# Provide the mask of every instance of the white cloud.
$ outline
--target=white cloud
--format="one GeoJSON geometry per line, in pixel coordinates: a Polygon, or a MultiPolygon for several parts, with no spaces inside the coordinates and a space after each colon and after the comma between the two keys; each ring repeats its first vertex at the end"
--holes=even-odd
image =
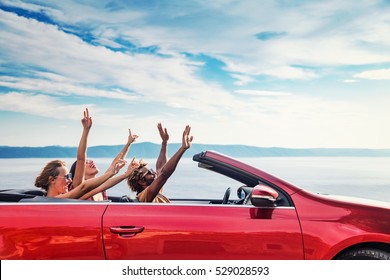
{"type": "MultiPolygon", "coordinates": [[[[98,144],[116,143],[129,126],[142,136],[141,141],[159,141],[155,128],[156,121],[162,121],[172,132],[173,141],[179,141],[183,125],[190,122],[197,143],[243,143],[256,145],[304,147],[310,145],[327,147],[386,146],[390,141],[389,132],[383,130],[389,117],[384,98],[377,104],[363,99],[340,101],[345,96],[342,90],[331,85],[330,77],[325,88],[314,92],[313,87],[321,87],[321,76],[334,67],[359,65],[360,70],[365,64],[390,63],[390,42],[388,23],[390,16],[387,6],[371,1],[342,2],[338,1],[302,2],[296,7],[281,4],[285,1],[219,1],[196,1],[183,10],[183,2],[170,1],[156,9],[143,9],[142,5],[109,11],[103,8],[109,1],[89,1],[82,4],[71,1],[58,1],[50,7],[41,7],[37,4],[27,4],[19,1],[6,3],[38,12],[42,10],[70,30],[90,33],[96,37],[92,42],[103,46],[92,45],[58,27],[22,17],[8,12],[0,11],[0,63],[13,66],[21,72],[14,78],[10,72],[0,77],[0,84],[11,92],[0,94],[0,110],[26,113],[60,120],[65,116],[78,121],[85,106],[90,107],[95,121],[94,127],[99,131],[98,144]],[[223,88],[219,82],[209,83],[196,74],[203,65],[186,59],[183,53],[215,57],[227,66],[222,69],[235,79],[235,85],[242,88],[256,82],[258,90],[241,89],[236,91],[223,88]],[[156,46],[160,54],[114,52],[107,47],[120,47],[117,38],[127,40],[140,47],[156,46]],[[281,32],[283,36],[267,40],[258,40],[254,34],[269,32],[281,32]],[[76,104],[63,96],[78,98],[76,104]],[[338,94],[338,100],[332,100],[332,94],[338,94]],[[300,88],[304,95],[299,97],[300,88]]],[[[344,82],[348,83],[360,79],[389,79],[388,69],[365,71],[344,82]]],[[[118,5],[132,5],[129,1],[118,5]]],[[[63,140],[52,139],[52,144],[63,140]]]]}
{"type": "Polygon", "coordinates": [[[132,114],[116,114],[111,112],[106,108],[93,104],[85,104],[77,105],[62,101],[54,97],[41,94],[11,92],[0,95],[0,110],[14,112],[23,113],[31,115],[53,119],[62,120],[66,119],[71,120],[81,120],[83,109],[88,108],[92,112],[95,119],[98,120],[99,125],[108,126],[121,126],[121,122],[132,119],[136,120],[132,114]]]}
{"type": "Polygon", "coordinates": [[[263,73],[271,76],[280,78],[281,79],[295,79],[302,80],[313,79],[318,77],[318,75],[311,70],[302,69],[293,67],[277,67],[277,68],[266,70],[263,73]]]}
{"type": "Polygon", "coordinates": [[[65,116],[75,116],[72,112],[76,111],[80,114],[84,109],[84,107],[79,105],[66,105],[54,98],[44,95],[23,94],[16,92],[12,92],[0,95],[0,110],[16,112],[25,113],[33,115],[49,117],[57,119],[61,119],[65,116]]]}
{"type": "Polygon", "coordinates": [[[239,94],[249,95],[256,96],[288,96],[292,94],[287,92],[274,91],[270,91],[252,90],[236,90],[235,92],[239,94]]]}
{"type": "MultiPolygon", "coordinates": [[[[388,8],[371,1],[360,1],[356,3],[342,3],[338,1],[312,2],[297,4],[299,8],[279,5],[276,1],[262,1],[261,6],[255,1],[223,1],[218,4],[217,17],[191,18],[193,25],[168,25],[163,22],[156,24],[146,24],[132,29],[127,28],[122,34],[127,35],[141,45],[159,45],[163,51],[170,53],[184,51],[198,53],[204,53],[219,59],[227,65],[226,69],[235,73],[247,76],[258,75],[268,75],[283,79],[314,79],[320,74],[310,70],[293,67],[293,65],[308,65],[313,67],[355,65],[390,62],[390,42],[388,38],[388,23],[389,17],[388,8]],[[263,31],[272,31],[283,32],[287,35],[275,40],[263,41],[255,39],[255,34],[263,31]],[[376,31],[373,36],[372,29],[376,31]]],[[[214,4],[200,2],[205,10],[216,8],[214,4]]],[[[122,31],[119,27],[118,33],[122,31]]]]}
{"type": "MultiPolygon", "coordinates": [[[[216,113],[220,105],[227,106],[231,100],[230,94],[218,86],[207,84],[193,74],[198,64],[187,60],[183,56],[163,57],[147,54],[126,54],[112,51],[103,47],[89,45],[73,35],[67,34],[59,30],[54,26],[47,25],[33,20],[28,20],[6,12],[1,12],[0,20],[10,28],[0,32],[0,38],[4,43],[0,48],[3,52],[2,59],[10,63],[32,64],[47,70],[72,81],[77,81],[77,84],[115,85],[141,96],[144,102],[149,101],[159,102],[177,108],[195,109],[205,112],[216,113]]],[[[49,87],[53,90],[57,87],[64,92],[88,95],[93,94],[94,89],[89,89],[72,84],[63,85],[49,81],[29,81],[24,78],[24,82],[19,88],[24,86],[31,90],[38,86],[43,86],[43,90],[49,87]]],[[[126,99],[125,93],[119,92],[110,92],[110,97],[114,95],[118,98],[126,99]]],[[[96,94],[104,95],[108,92],[96,90],[96,94]]],[[[133,98],[128,96],[128,100],[133,98]]],[[[11,83],[6,81],[2,83],[11,83]]]]}
{"type": "Polygon", "coordinates": [[[52,79],[54,80],[34,78],[24,78],[1,76],[0,85],[9,88],[16,90],[36,92],[44,93],[52,95],[70,95],[87,96],[95,98],[108,98],[125,100],[130,101],[135,101],[138,97],[123,92],[119,89],[110,91],[106,90],[101,90],[91,87],[83,86],[69,80],[62,76],[49,73],[38,73],[41,75],[52,79]]]}
{"type": "Polygon", "coordinates": [[[231,74],[231,76],[237,81],[234,84],[238,86],[242,86],[255,81],[255,78],[252,77],[247,75],[231,74]]]}
{"type": "MultiPolygon", "coordinates": [[[[317,77],[318,73],[305,69],[298,69],[291,65],[308,65],[312,66],[329,65],[333,66],[372,63],[385,63],[390,61],[388,27],[389,13],[387,7],[371,1],[360,1],[356,3],[342,3],[336,1],[297,3],[298,7],[283,5],[274,1],[262,1],[261,5],[255,1],[221,1],[210,3],[206,1],[196,1],[198,5],[186,6],[186,10],[180,9],[182,3],[173,1],[160,7],[159,11],[151,9],[147,12],[138,7],[114,10],[107,17],[107,12],[99,8],[109,2],[86,6],[70,0],[65,3],[58,3],[65,16],[56,18],[69,24],[86,24],[98,26],[92,30],[98,41],[109,46],[117,46],[116,38],[127,39],[141,46],[158,46],[162,53],[173,54],[180,52],[203,53],[219,58],[227,64],[227,69],[242,77],[249,77],[253,75],[268,75],[283,79],[312,79],[317,77]],[[286,32],[286,36],[278,39],[264,42],[256,39],[255,34],[264,31],[286,32]],[[214,13],[215,17],[192,17],[192,13],[214,13]],[[176,19],[180,20],[182,24],[171,24],[176,19]],[[369,49],[369,44],[376,44],[374,49],[369,49]]],[[[50,14],[55,15],[54,9],[45,8],[50,14]]],[[[249,81],[238,79],[238,85],[249,81]]]]}
{"type": "MultiPolygon", "coordinates": [[[[24,9],[35,12],[41,12],[43,7],[39,5],[18,0],[2,0],[3,4],[7,6],[10,6],[24,9]]],[[[46,9],[48,9],[47,7],[46,9]]]]}
{"type": "Polygon", "coordinates": [[[381,69],[377,70],[371,70],[362,72],[353,76],[356,78],[358,78],[372,80],[390,80],[390,69],[381,69]]]}

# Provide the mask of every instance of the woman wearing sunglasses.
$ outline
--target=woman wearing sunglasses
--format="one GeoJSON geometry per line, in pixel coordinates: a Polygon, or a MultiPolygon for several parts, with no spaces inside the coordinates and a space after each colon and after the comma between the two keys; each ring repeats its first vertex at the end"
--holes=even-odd
{"type": "Polygon", "coordinates": [[[65,162],[60,160],[53,160],[46,164],[42,171],[37,177],[35,181],[35,186],[46,191],[48,197],[65,198],[72,198],[76,199],[80,198],[99,186],[113,176],[118,173],[120,169],[124,166],[126,162],[121,157],[120,153],[113,161],[105,174],[101,176],[81,183],[69,191],[68,187],[72,182],[71,175],[69,172],[65,162]]]}
{"type": "Polygon", "coordinates": [[[182,136],[182,145],[176,153],[167,161],[167,144],[169,137],[167,130],[162,128],[161,123],[159,123],[158,128],[162,141],[162,145],[158,159],[156,164],[157,172],[155,172],[147,167],[147,163],[141,161],[138,168],[136,168],[128,178],[127,182],[131,190],[137,193],[137,198],[139,202],[169,203],[169,199],[164,195],[162,193],[163,186],[176,169],[177,165],[185,151],[190,148],[194,136],[190,136],[191,127],[187,124],[182,136]]]}

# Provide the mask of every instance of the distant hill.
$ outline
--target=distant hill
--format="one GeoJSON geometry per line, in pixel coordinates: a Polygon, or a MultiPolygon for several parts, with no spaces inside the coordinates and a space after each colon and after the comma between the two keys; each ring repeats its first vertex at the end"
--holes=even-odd
{"type": "MultiPolygon", "coordinates": [[[[234,157],[339,157],[390,157],[390,149],[356,149],[334,148],[324,148],[298,149],[274,147],[269,148],[241,145],[224,145],[202,144],[193,144],[190,150],[185,153],[183,157],[190,157],[199,152],[207,150],[212,150],[234,157]]],[[[0,158],[72,158],[76,157],[77,147],[50,146],[42,147],[22,147],[0,146],[0,158]]],[[[128,157],[136,156],[138,158],[155,158],[159,155],[160,144],[145,142],[132,144],[128,157]]],[[[110,146],[94,146],[88,148],[88,157],[97,158],[107,157],[109,158],[113,157],[121,151],[123,145],[114,145],[110,146]]],[[[168,149],[170,157],[177,149],[181,145],[177,143],[175,144],[169,144],[168,149]]]]}

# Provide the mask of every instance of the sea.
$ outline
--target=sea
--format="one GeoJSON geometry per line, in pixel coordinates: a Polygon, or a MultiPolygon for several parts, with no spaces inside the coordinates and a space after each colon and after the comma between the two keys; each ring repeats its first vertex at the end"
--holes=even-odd
{"type": "MultiPolygon", "coordinates": [[[[237,158],[242,161],[304,189],[316,193],[349,196],[390,202],[390,157],[263,157],[259,158],[237,158]]],[[[222,199],[226,189],[230,187],[232,191],[231,198],[237,197],[236,190],[243,184],[239,182],[216,173],[198,167],[197,163],[190,158],[182,158],[178,165],[176,170],[164,187],[164,193],[171,198],[214,199],[222,199]]],[[[45,164],[53,159],[45,158],[20,158],[16,159],[0,159],[0,176],[1,180],[0,189],[19,188],[17,189],[35,188],[34,184],[35,178],[40,172],[45,164]]],[[[135,196],[128,187],[125,180],[107,191],[109,195],[120,196],[124,195],[135,196]]],[[[94,161],[102,174],[111,163],[112,158],[95,158],[94,161]]],[[[154,168],[156,159],[145,159],[151,168],[154,168]]],[[[75,159],[64,158],[69,167],[75,159]]],[[[125,166],[121,172],[125,172],[125,166]]]]}

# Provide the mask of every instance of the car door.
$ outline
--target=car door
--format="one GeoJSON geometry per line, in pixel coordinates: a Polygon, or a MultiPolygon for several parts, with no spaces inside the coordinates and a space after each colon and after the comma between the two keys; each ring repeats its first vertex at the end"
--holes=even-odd
{"type": "Polygon", "coordinates": [[[22,259],[26,260],[35,259],[105,259],[102,243],[101,224],[102,215],[107,205],[102,204],[84,203],[63,203],[52,202],[48,203],[6,203],[0,205],[0,259],[22,259]]]}
{"type": "Polygon", "coordinates": [[[253,206],[237,205],[194,205],[139,203],[129,204],[112,204],[108,206],[103,218],[103,231],[105,250],[107,259],[303,259],[303,249],[301,232],[295,209],[291,207],[257,208],[253,206]]]}

